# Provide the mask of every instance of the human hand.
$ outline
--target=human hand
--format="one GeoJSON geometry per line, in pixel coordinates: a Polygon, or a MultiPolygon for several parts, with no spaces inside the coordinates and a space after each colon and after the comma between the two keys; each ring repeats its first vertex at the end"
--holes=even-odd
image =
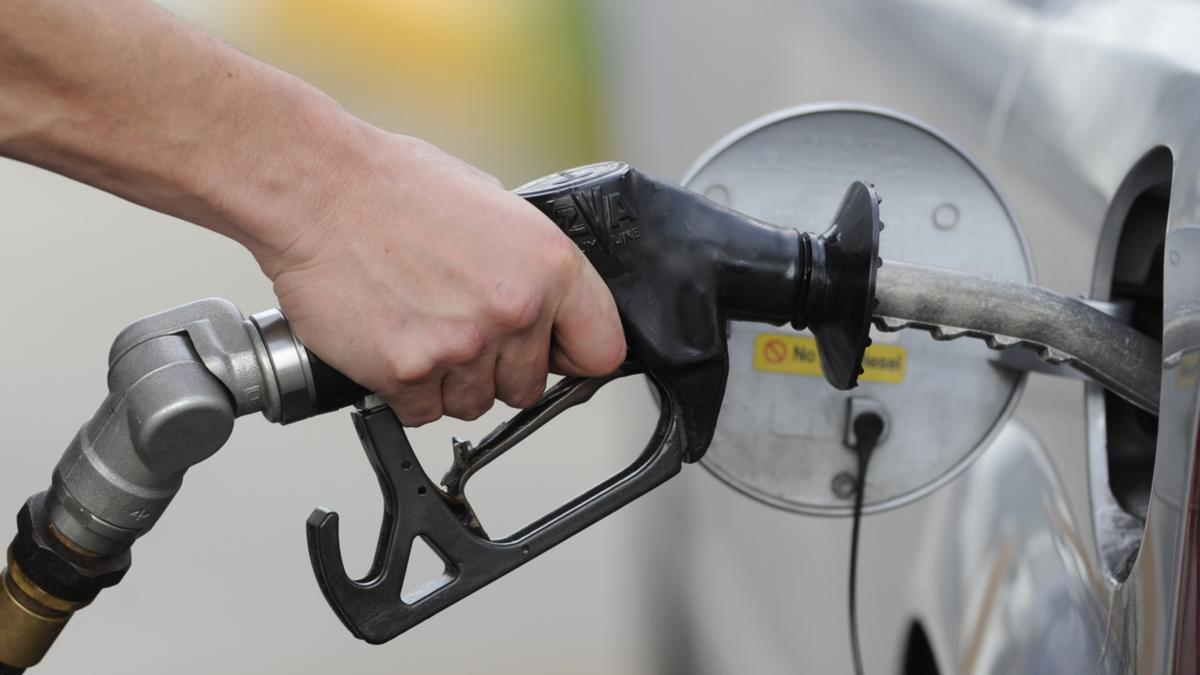
{"type": "Polygon", "coordinates": [[[619,317],[608,289],[580,251],[551,221],[522,199],[502,189],[497,180],[423,142],[360,125],[351,133],[365,137],[356,154],[309,176],[294,196],[289,216],[277,219],[269,245],[251,249],[267,274],[296,334],[321,358],[352,379],[382,396],[407,426],[421,425],[445,415],[472,420],[487,411],[496,399],[516,407],[527,407],[542,395],[549,370],[568,375],[603,375],[612,371],[624,360],[625,344],[619,317]]]}

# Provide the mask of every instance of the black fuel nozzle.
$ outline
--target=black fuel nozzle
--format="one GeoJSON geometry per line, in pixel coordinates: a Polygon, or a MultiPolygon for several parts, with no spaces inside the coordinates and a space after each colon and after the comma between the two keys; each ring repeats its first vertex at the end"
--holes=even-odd
{"type": "Polygon", "coordinates": [[[819,236],[758,221],[678,186],[652,178],[621,162],[606,162],[568,170],[529,183],[516,191],[552,219],[582,250],[607,283],[622,314],[630,349],[648,368],[677,367],[721,357],[725,354],[725,320],[743,320],[810,329],[816,335],[825,377],[838,390],[856,386],[871,320],[880,233],[879,200],[872,187],[859,181],[850,186],[828,230],[819,236]]]}

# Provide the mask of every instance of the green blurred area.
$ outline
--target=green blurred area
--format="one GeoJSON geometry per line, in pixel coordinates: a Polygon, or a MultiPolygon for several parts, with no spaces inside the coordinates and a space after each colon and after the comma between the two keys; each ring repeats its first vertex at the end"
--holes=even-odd
{"type": "Polygon", "coordinates": [[[510,186],[561,168],[600,159],[603,137],[594,22],[584,0],[262,0],[217,7],[207,3],[163,2],[166,7],[200,23],[240,49],[312,83],[358,115],[386,129],[423,138],[496,175],[510,186]]]}

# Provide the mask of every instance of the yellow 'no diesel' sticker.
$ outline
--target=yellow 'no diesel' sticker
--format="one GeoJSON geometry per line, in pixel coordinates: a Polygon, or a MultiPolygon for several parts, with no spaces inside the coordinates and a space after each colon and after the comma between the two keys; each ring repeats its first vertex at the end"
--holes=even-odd
{"type": "MultiPolygon", "coordinates": [[[[822,376],[819,357],[815,339],[809,336],[765,333],[755,336],[753,367],[759,371],[810,376],[822,376]]],[[[900,383],[904,380],[907,364],[905,347],[893,344],[873,344],[866,350],[863,362],[864,371],[859,380],[891,383],[900,383]]]]}

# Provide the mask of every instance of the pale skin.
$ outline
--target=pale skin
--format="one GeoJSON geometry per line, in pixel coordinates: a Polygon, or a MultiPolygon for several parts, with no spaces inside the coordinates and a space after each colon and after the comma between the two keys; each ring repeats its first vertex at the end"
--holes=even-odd
{"type": "Polygon", "coordinates": [[[579,251],[550,221],[487,174],[415,138],[389,133],[355,118],[318,90],[287,74],[248,57],[141,0],[3,0],[0,13],[0,155],[34,164],[225,235],[247,247],[268,277],[298,336],[317,354],[358,383],[380,394],[408,426],[430,422],[444,415],[473,420],[499,400],[516,407],[530,406],[543,392],[548,372],[591,376],[612,372],[624,359],[625,345],[618,314],[606,286],[579,251]]]}

